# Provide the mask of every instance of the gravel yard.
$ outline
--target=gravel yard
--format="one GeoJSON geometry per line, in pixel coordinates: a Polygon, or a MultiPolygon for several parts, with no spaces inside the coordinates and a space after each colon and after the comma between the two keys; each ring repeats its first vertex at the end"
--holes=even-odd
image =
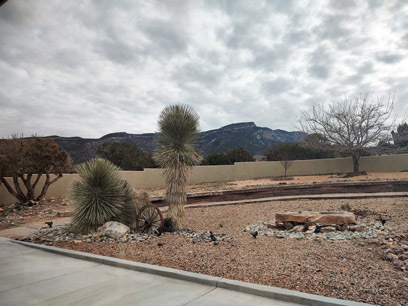
{"type": "Polygon", "coordinates": [[[197,242],[188,237],[171,234],[165,234],[159,237],[135,243],[55,242],[56,246],[174,268],[255,283],[274,286],[333,297],[381,305],[408,305],[408,273],[395,268],[391,262],[382,259],[384,250],[376,243],[377,239],[333,240],[302,240],[261,236],[255,239],[247,232],[243,231],[245,227],[263,221],[273,221],[276,212],[310,210],[339,210],[342,205],[348,204],[362,216],[359,221],[372,222],[381,216],[388,219],[387,224],[396,233],[408,233],[408,198],[374,198],[376,199],[344,200],[305,200],[208,207],[186,208],[187,226],[197,232],[212,231],[216,234],[223,233],[232,238],[232,242],[221,241],[216,245],[210,242],[197,242]]]}

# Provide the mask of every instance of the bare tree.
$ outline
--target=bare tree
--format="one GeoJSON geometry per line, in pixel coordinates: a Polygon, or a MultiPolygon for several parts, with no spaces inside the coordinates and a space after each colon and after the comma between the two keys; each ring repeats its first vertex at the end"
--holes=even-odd
{"type": "Polygon", "coordinates": [[[284,160],[280,161],[281,164],[284,169],[284,178],[288,177],[287,176],[287,170],[292,166],[293,162],[294,161],[287,160],[284,160]]]}
{"type": "Polygon", "coordinates": [[[318,149],[330,149],[351,156],[353,161],[353,172],[359,172],[359,159],[365,148],[376,144],[380,141],[388,137],[392,126],[391,114],[394,106],[394,96],[390,94],[386,100],[384,97],[377,97],[376,101],[369,100],[368,95],[354,96],[350,98],[346,97],[343,101],[333,102],[325,106],[319,105],[315,105],[311,113],[305,112],[301,113],[300,123],[303,131],[314,136],[308,138],[305,144],[318,149]]]}

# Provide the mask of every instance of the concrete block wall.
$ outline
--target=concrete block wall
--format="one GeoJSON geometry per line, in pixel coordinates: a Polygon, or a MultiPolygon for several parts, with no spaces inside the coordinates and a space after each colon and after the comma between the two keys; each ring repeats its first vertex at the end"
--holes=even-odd
{"type": "MultiPolygon", "coordinates": [[[[282,165],[278,160],[271,162],[240,162],[233,165],[209,166],[200,166],[194,167],[189,177],[189,184],[195,184],[222,181],[229,181],[284,176],[284,169],[282,165]]],[[[344,173],[352,171],[352,162],[351,158],[337,158],[335,159],[305,160],[293,161],[288,169],[287,175],[315,175],[337,173],[344,173]]],[[[371,156],[360,158],[360,169],[369,172],[391,172],[408,171],[408,154],[401,154],[397,155],[371,156]]],[[[145,189],[165,186],[165,182],[162,169],[146,169],[143,171],[121,171],[122,177],[130,183],[133,188],[138,189],[145,189]]],[[[70,189],[72,182],[79,177],[75,174],[66,174],[58,181],[50,186],[46,197],[69,197],[70,189]]],[[[1,184],[0,189],[0,204],[11,203],[16,201],[7,191],[5,187],[1,184]]],[[[38,185],[42,187],[43,178],[38,185]]],[[[11,183],[11,178],[6,178],[11,183]]]]}

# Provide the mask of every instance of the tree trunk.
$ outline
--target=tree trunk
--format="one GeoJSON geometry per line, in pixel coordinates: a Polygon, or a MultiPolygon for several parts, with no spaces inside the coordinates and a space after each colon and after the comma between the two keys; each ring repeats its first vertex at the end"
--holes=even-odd
{"type": "Polygon", "coordinates": [[[18,197],[17,197],[21,203],[23,203],[27,202],[27,198],[25,194],[23,192],[19,184],[18,177],[18,175],[16,174],[14,175],[13,176],[13,181],[15,189],[18,195],[18,197]]]}
{"type": "Polygon", "coordinates": [[[354,173],[358,173],[359,171],[359,163],[360,155],[358,154],[352,154],[353,167],[353,171],[354,173]]]}
{"type": "Polygon", "coordinates": [[[18,201],[23,203],[26,200],[24,196],[23,197],[18,193],[12,189],[12,188],[5,179],[4,177],[0,177],[0,181],[4,184],[8,192],[17,199],[18,199],[18,201]]]}
{"type": "Polygon", "coordinates": [[[169,204],[169,209],[167,215],[167,219],[171,220],[167,223],[171,226],[166,230],[171,231],[183,230],[184,226],[185,211],[184,207],[187,198],[185,188],[187,180],[186,175],[188,170],[187,167],[181,164],[178,160],[166,173],[167,178],[167,182],[166,199],[169,204]]]}
{"type": "Polygon", "coordinates": [[[44,183],[44,185],[41,192],[34,200],[36,201],[40,201],[42,197],[44,197],[50,185],[54,183],[62,177],[62,174],[57,175],[54,179],[50,181],[50,176],[47,172],[46,175],[46,179],[44,183]]]}
{"type": "Polygon", "coordinates": [[[34,194],[34,189],[31,183],[31,180],[32,174],[28,174],[26,179],[25,180],[23,173],[20,177],[24,184],[27,190],[26,196],[27,202],[30,201],[34,200],[35,195],[34,194]]]}

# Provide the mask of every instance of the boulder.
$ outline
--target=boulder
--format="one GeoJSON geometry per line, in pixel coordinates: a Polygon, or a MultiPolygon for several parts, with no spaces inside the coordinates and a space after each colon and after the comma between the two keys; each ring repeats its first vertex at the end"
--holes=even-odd
{"type": "Polygon", "coordinates": [[[110,222],[107,222],[102,226],[98,228],[98,230],[99,234],[109,238],[115,239],[115,240],[119,239],[130,232],[130,228],[127,226],[121,223],[113,221],[108,221],[110,222]]]}
{"type": "Polygon", "coordinates": [[[294,212],[276,213],[276,220],[283,222],[293,222],[307,224],[314,224],[318,223],[324,225],[333,225],[354,224],[356,223],[356,219],[354,214],[350,212],[338,211],[324,211],[320,212],[306,211],[301,212],[294,212]]]}

